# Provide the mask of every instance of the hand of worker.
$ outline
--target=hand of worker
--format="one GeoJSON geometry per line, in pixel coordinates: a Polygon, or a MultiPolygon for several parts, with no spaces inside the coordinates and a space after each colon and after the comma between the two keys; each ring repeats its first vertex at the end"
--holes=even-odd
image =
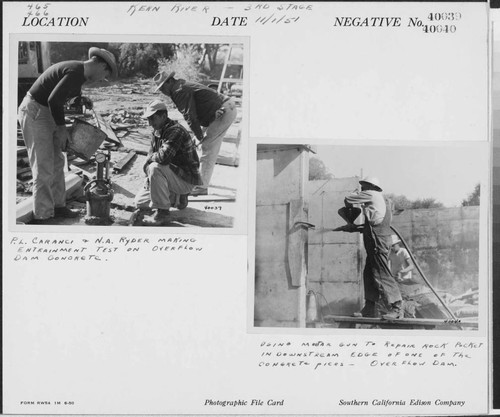
{"type": "Polygon", "coordinates": [[[201,140],[199,137],[198,140],[199,144],[197,145],[201,146],[204,141],[205,140],[207,136],[206,133],[203,133],[203,137],[202,135],[201,140]]]}
{"type": "Polygon", "coordinates": [[[345,224],[347,225],[343,226],[344,230],[345,231],[349,233],[350,233],[358,232],[358,225],[350,223],[351,224],[345,224]]]}
{"type": "Polygon", "coordinates": [[[66,151],[70,138],[69,133],[65,125],[58,125],[54,134],[56,139],[58,142],[61,150],[64,152],[66,151]]]}
{"type": "Polygon", "coordinates": [[[93,106],[93,103],[91,99],[87,97],[83,97],[82,95],[81,100],[81,102],[87,109],[92,110],[93,106]]]}
{"type": "Polygon", "coordinates": [[[216,110],[215,114],[215,118],[216,120],[223,116],[223,115],[225,112],[225,108],[223,107],[219,108],[221,109],[216,110]]]}
{"type": "Polygon", "coordinates": [[[148,167],[151,162],[151,156],[148,156],[143,166],[143,170],[146,176],[150,175],[149,174],[148,171],[148,167]]]}

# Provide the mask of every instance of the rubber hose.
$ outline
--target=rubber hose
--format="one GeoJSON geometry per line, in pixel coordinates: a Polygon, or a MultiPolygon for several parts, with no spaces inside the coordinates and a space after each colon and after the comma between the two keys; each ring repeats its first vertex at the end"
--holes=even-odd
{"type": "MultiPolygon", "coordinates": [[[[402,236],[394,226],[390,226],[393,231],[398,237],[401,241],[407,250],[414,264],[425,282],[441,303],[445,309],[449,314],[454,321],[459,321],[453,313],[448,307],[429,281],[420,267],[417,262],[413,254],[402,236]]],[[[454,323],[461,331],[462,327],[458,323],[454,323]]]]}

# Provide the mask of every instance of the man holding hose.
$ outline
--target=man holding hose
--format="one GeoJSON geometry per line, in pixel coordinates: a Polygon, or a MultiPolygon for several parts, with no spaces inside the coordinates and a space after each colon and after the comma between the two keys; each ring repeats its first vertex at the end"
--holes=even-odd
{"type": "Polygon", "coordinates": [[[366,264],[363,272],[365,304],[361,312],[364,317],[378,317],[377,303],[382,299],[387,304],[388,312],[382,316],[386,319],[392,319],[403,318],[402,297],[397,282],[391,271],[389,261],[392,245],[392,233],[391,229],[392,211],[391,203],[383,196],[379,180],[374,177],[365,177],[359,181],[362,191],[355,191],[345,197],[345,207],[340,209],[339,213],[349,224],[341,229],[348,232],[362,232],[366,255],[366,264]],[[350,214],[356,211],[355,204],[360,205],[365,218],[364,225],[356,225],[352,222],[356,219],[350,214]]]}

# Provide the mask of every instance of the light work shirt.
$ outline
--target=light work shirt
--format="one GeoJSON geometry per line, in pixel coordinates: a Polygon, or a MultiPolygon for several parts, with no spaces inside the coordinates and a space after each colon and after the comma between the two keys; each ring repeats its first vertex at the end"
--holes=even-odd
{"type": "Polygon", "coordinates": [[[385,200],[381,192],[373,190],[368,190],[366,191],[357,191],[346,196],[345,201],[351,204],[359,204],[362,206],[364,214],[372,227],[382,223],[387,210],[385,200]]]}

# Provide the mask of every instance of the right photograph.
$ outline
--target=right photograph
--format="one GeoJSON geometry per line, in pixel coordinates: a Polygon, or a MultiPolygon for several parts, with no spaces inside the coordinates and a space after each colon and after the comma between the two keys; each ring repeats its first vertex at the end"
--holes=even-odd
{"type": "Polygon", "coordinates": [[[488,161],[486,149],[475,144],[449,144],[419,146],[349,145],[257,144],[256,179],[256,220],[254,302],[254,328],[335,328],[447,330],[477,330],[479,313],[480,229],[481,188],[486,189],[484,171],[488,161]]]}

